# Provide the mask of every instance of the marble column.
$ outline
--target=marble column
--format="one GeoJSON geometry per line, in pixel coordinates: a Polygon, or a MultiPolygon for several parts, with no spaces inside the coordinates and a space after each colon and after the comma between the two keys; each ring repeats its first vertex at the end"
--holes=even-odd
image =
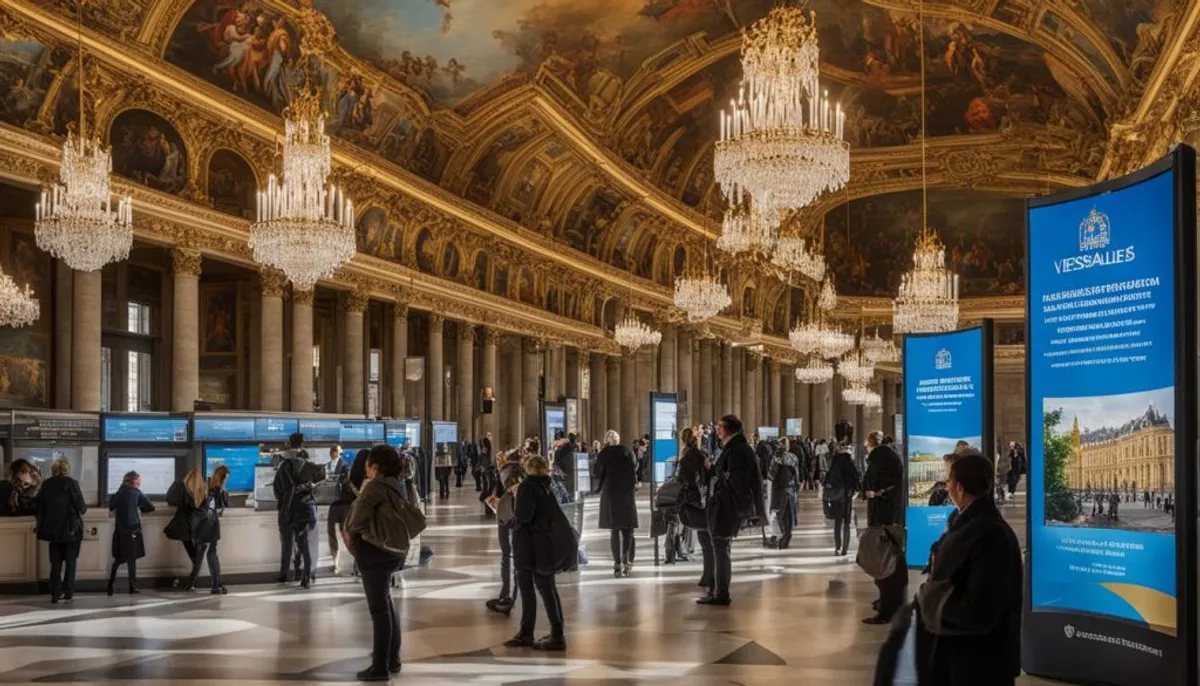
{"type": "Polygon", "coordinates": [[[769,408],[765,415],[763,425],[779,427],[780,435],[785,435],[784,430],[782,403],[781,365],[777,359],[772,358],[767,361],[766,368],[766,381],[768,386],[769,408]]]}
{"type": "Polygon", "coordinates": [[[600,354],[590,354],[589,358],[590,392],[588,403],[590,418],[589,432],[587,435],[588,441],[602,440],[604,433],[609,427],[608,411],[609,405],[608,357],[600,354]]]}
{"type": "MultiPolygon", "coordinates": [[[[854,424],[855,419],[853,408],[844,401],[843,395],[843,391],[846,387],[844,379],[836,373],[832,381],[831,394],[831,403],[833,408],[832,423],[835,427],[838,422],[845,420],[854,424]]],[[[855,439],[858,440],[860,427],[855,426],[855,439]]]]}
{"type": "Polygon", "coordinates": [[[659,375],[658,391],[666,393],[677,393],[678,371],[677,360],[679,331],[674,325],[666,325],[662,331],[663,336],[659,349],[659,375]]]}
{"type": "Polygon", "coordinates": [[[444,329],[445,319],[443,315],[432,311],[429,315],[429,334],[426,375],[427,395],[428,401],[426,411],[427,416],[430,421],[439,421],[444,418],[445,369],[444,358],[444,329]]]}
{"type": "Polygon", "coordinates": [[[748,406],[747,415],[749,419],[747,426],[752,431],[757,431],[757,427],[762,423],[763,418],[762,411],[763,399],[765,395],[761,386],[763,361],[762,357],[758,353],[747,351],[747,363],[748,371],[744,393],[745,397],[744,403],[748,406]]]}
{"type": "Polygon", "coordinates": [[[71,369],[73,350],[72,320],[74,316],[72,303],[73,297],[74,272],[62,260],[55,260],[54,315],[54,386],[53,407],[62,410],[71,409],[72,380],[71,369]]]}
{"type": "Polygon", "coordinates": [[[654,373],[654,358],[657,352],[657,346],[647,346],[638,350],[636,356],[637,370],[636,374],[637,392],[636,436],[640,437],[650,431],[649,415],[650,411],[650,392],[655,390],[656,380],[654,373]]]}
{"type": "Polygon", "coordinates": [[[313,290],[300,291],[293,289],[292,298],[292,339],[290,385],[290,411],[310,413],[314,410],[313,392],[313,290]]]}
{"type": "Polygon", "coordinates": [[[396,302],[393,307],[393,326],[391,380],[392,417],[409,417],[409,412],[406,402],[406,362],[408,355],[408,307],[406,303],[396,302]]]}
{"type": "Polygon", "coordinates": [[[700,377],[698,381],[698,395],[699,421],[706,423],[713,422],[717,417],[713,369],[713,357],[714,341],[710,339],[700,339],[699,344],[699,361],[700,377]]]}
{"type": "Polygon", "coordinates": [[[536,339],[528,338],[522,338],[522,413],[523,417],[521,442],[526,438],[539,436],[540,426],[538,395],[539,391],[541,370],[539,356],[541,351],[539,343],[536,339]]]}
{"type": "Polygon", "coordinates": [[[172,395],[171,410],[175,412],[188,412],[194,410],[194,403],[199,397],[199,281],[202,257],[198,251],[178,248],[172,252],[174,275],[174,303],[172,341],[172,395]]]}
{"type": "Polygon", "coordinates": [[[627,353],[620,359],[621,369],[621,399],[620,408],[621,426],[620,431],[622,442],[628,445],[637,437],[638,421],[637,422],[638,407],[637,360],[636,353],[627,353]]]}
{"type": "Polygon", "coordinates": [[[732,372],[732,403],[727,412],[734,414],[741,419],[745,419],[745,409],[743,393],[745,386],[746,369],[745,348],[735,347],[730,344],[730,352],[732,372]]]}
{"type": "Polygon", "coordinates": [[[458,325],[457,382],[456,386],[457,416],[459,440],[475,441],[474,426],[475,405],[474,360],[474,350],[476,337],[475,326],[465,322],[458,325]]]}
{"type": "Polygon", "coordinates": [[[754,381],[755,385],[755,408],[756,426],[761,425],[770,426],[771,422],[768,415],[768,390],[766,385],[767,369],[767,360],[759,354],[757,367],[753,371],[755,377],[754,381]]]}
{"type": "Polygon", "coordinates": [[[811,386],[811,411],[812,422],[811,433],[816,438],[833,438],[833,407],[832,403],[833,381],[811,386]]]}
{"type": "Polygon", "coordinates": [[[584,370],[587,370],[590,377],[590,352],[583,350],[577,350],[567,356],[566,393],[568,398],[575,398],[577,402],[577,438],[583,439],[592,436],[590,411],[591,399],[583,397],[583,378],[584,370]]]}
{"type": "Polygon", "coordinates": [[[728,342],[719,343],[720,393],[720,405],[717,411],[722,416],[734,412],[736,406],[734,398],[734,380],[733,349],[728,342]]]}
{"type": "MultiPolygon", "coordinates": [[[[607,383],[606,399],[607,403],[607,421],[602,431],[615,430],[619,433],[623,432],[622,421],[622,406],[621,383],[622,366],[620,358],[605,355],[605,363],[607,383]]],[[[604,440],[601,434],[600,439],[604,440]]]]}
{"type": "Polygon", "coordinates": [[[369,303],[369,296],[364,290],[347,293],[344,326],[344,348],[345,352],[342,412],[349,414],[360,415],[365,413],[365,392],[366,384],[364,358],[364,325],[365,313],[369,303]]]}
{"type": "Polygon", "coordinates": [[[562,377],[559,372],[560,368],[559,361],[565,349],[559,344],[551,343],[545,346],[545,370],[544,399],[549,402],[557,401],[562,394],[562,377]]]}
{"type": "Polygon", "coordinates": [[[509,377],[512,387],[506,387],[502,396],[506,398],[508,436],[504,447],[508,449],[520,447],[524,431],[523,412],[524,382],[523,375],[524,360],[523,343],[521,338],[517,337],[512,339],[508,345],[509,377]]]}
{"type": "MultiPolygon", "coordinates": [[[[496,330],[491,328],[483,328],[483,338],[481,368],[481,387],[490,387],[493,391],[493,399],[500,397],[497,389],[498,383],[498,334],[496,330]]],[[[501,409],[499,402],[493,401],[491,414],[481,414],[481,430],[484,435],[490,434],[494,450],[499,439],[499,414],[501,409]]]]}
{"type": "Polygon", "coordinates": [[[73,312],[72,317],[71,408],[78,411],[100,411],[101,404],[102,293],[101,271],[91,272],[74,272],[73,312]]]}
{"type": "Polygon", "coordinates": [[[698,415],[695,411],[695,400],[693,377],[695,364],[693,359],[692,348],[694,340],[692,330],[685,328],[681,328],[678,333],[676,344],[677,352],[676,388],[681,400],[678,406],[677,426],[682,428],[689,425],[698,420],[698,415]]]}
{"type": "MultiPolygon", "coordinates": [[[[895,434],[895,419],[897,412],[896,394],[897,384],[894,380],[886,378],[882,380],[882,394],[883,431],[887,434],[895,434]]],[[[903,440],[903,436],[895,436],[898,442],[903,440]]]]}
{"type": "Polygon", "coordinates": [[[814,430],[815,426],[811,411],[811,398],[813,386],[797,382],[795,384],[795,416],[801,419],[803,436],[808,437],[814,435],[814,430]]]}
{"type": "Polygon", "coordinates": [[[264,268],[260,270],[261,301],[260,306],[261,313],[259,338],[260,352],[259,381],[260,397],[259,408],[267,412],[281,412],[285,410],[284,399],[284,338],[283,334],[284,322],[283,297],[287,289],[287,279],[283,274],[272,269],[264,268]]]}
{"type": "Polygon", "coordinates": [[[786,435],[787,419],[798,417],[795,411],[795,388],[796,384],[793,367],[784,365],[780,370],[776,377],[779,385],[781,398],[780,417],[781,435],[786,435]]]}

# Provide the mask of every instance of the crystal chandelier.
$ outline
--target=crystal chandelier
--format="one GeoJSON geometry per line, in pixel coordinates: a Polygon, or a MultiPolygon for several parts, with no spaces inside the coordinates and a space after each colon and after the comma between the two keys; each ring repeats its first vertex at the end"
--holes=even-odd
{"type": "Polygon", "coordinates": [[[880,410],[882,407],[882,399],[879,393],[872,391],[868,391],[863,404],[865,409],[873,413],[880,410]]]}
{"type": "Polygon", "coordinates": [[[801,354],[814,355],[824,359],[837,359],[849,352],[854,346],[854,337],[829,326],[820,320],[797,325],[789,334],[789,339],[794,349],[801,354]]]}
{"type": "Polygon", "coordinates": [[[890,338],[886,339],[879,337],[878,332],[869,337],[863,335],[860,346],[865,356],[871,361],[875,363],[886,362],[897,362],[900,358],[900,351],[890,338]]]}
{"type": "Polygon", "coordinates": [[[858,349],[848,354],[839,361],[838,368],[838,373],[852,385],[858,385],[865,386],[873,380],[875,372],[875,365],[862,350],[858,349]]]}
{"type": "Polygon", "coordinates": [[[957,328],[959,311],[959,277],[945,267],[945,249],[932,230],[925,228],[918,237],[913,259],[915,267],[904,275],[896,298],[893,303],[894,330],[899,333],[947,332],[957,328]]]}
{"type": "Polygon", "coordinates": [[[812,385],[817,385],[829,382],[833,379],[834,373],[833,366],[816,357],[810,357],[808,363],[804,366],[796,368],[795,373],[796,380],[801,383],[812,385]]]}
{"type": "Polygon", "coordinates": [[[830,311],[836,308],[838,300],[836,289],[833,285],[831,280],[826,280],[823,285],[817,303],[820,310],[825,311],[830,311]]]}
{"type": "Polygon", "coordinates": [[[63,147],[58,183],[43,191],[35,212],[35,239],[39,247],[74,270],[88,272],[95,271],[110,263],[127,259],[132,243],[132,199],[127,195],[114,203],[110,186],[112,165],[110,149],[102,144],[97,136],[88,137],[86,133],[84,97],[85,84],[83,60],[81,2],[77,4],[78,34],[78,69],[79,117],[78,132],[69,132],[63,147]]]}
{"type": "MultiPolygon", "coordinates": [[[[950,331],[957,328],[959,311],[959,277],[945,267],[945,249],[929,226],[928,218],[926,154],[927,150],[925,91],[925,61],[921,60],[921,143],[922,165],[922,229],[917,239],[913,257],[913,270],[903,275],[897,295],[893,303],[893,330],[900,334],[950,331]]],[[[919,34],[919,54],[924,54],[924,31],[919,34]]],[[[919,4],[919,25],[923,25],[923,4],[919,4]]]]}
{"type": "Polygon", "coordinates": [[[324,129],[324,116],[318,91],[306,86],[284,113],[285,133],[282,145],[282,182],[272,175],[265,189],[259,191],[257,220],[251,227],[250,243],[255,261],[282,271],[298,290],[310,290],[319,279],[332,276],[339,267],[353,258],[356,251],[353,204],[337,187],[325,186],[331,170],[330,140],[324,129]]]}
{"type": "Polygon", "coordinates": [[[731,305],[732,300],[726,288],[714,276],[704,276],[680,277],[675,283],[674,302],[675,306],[686,313],[690,322],[700,322],[714,317],[731,305]]]}
{"type": "Polygon", "coordinates": [[[7,273],[0,271],[0,326],[17,327],[27,326],[37,320],[40,314],[40,304],[33,292],[27,284],[22,290],[7,273]]]}
{"type": "Polygon", "coordinates": [[[820,91],[818,35],[814,12],[805,13],[800,7],[784,3],[772,9],[767,16],[754,23],[743,35],[741,64],[743,76],[738,98],[720,118],[720,137],[714,149],[714,176],[728,198],[750,193],[756,206],[766,210],[802,208],[823,192],[842,188],[849,180],[849,145],[843,138],[845,116],[839,105],[832,107],[827,92],[820,91]]]}
{"type": "Polygon", "coordinates": [[[850,387],[843,389],[842,394],[843,401],[847,404],[853,406],[865,406],[872,392],[862,385],[851,385],[850,387]]]}
{"type": "Polygon", "coordinates": [[[617,343],[631,353],[644,346],[650,346],[657,345],[661,342],[662,336],[661,332],[653,329],[648,326],[630,312],[614,329],[614,338],[617,343]]]}
{"type": "Polygon", "coordinates": [[[826,268],[824,257],[808,249],[806,239],[798,237],[783,237],[778,240],[771,259],[772,264],[786,273],[798,272],[813,281],[819,282],[824,279],[826,268]]]}
{"type": "Polygon", "coordinates": [[[775,246],[777,239],[777,228],[780,222],[779,213],[763,212],[753,207],[749,198],[742,202],[731,204],[725,213],[722,224],[722,231],[717,243],[717,248],[732,255],[750,252],[770,253],[775,246]]]}

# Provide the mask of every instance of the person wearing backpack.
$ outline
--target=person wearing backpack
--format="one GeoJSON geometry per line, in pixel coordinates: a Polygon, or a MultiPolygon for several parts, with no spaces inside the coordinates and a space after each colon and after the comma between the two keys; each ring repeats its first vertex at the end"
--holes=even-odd
{"type": "Polygon", "coordinates": [[[195,506],[191,516],[191,539],[194,549],[191,573],[183,588],[184,592],[192,592],[199,575],[202,563],[207,560],[212,586],[211,595],[223,595],[228,592],[221,582],[220,567],[217,545],[220,538],[220,518],[229,503],[229,496],[225,488],[229,473],[228,467],[222,465],[217,467],[209,481],[205,482],[199,469],[194,469],[184,481],[195,506]]]}
{"type": "Polygon", "coordinates": [[[554,575],[569,568],[577,561],[578,549],[577,537],[562,511],[551,489],[549,461],[542,455],[531,455],[524,460],[525,479],[518,488],[515,497],[513,548],[519,594],[522,602],[520,627],[518,633],[504,645],[508,648],[529,647],[543,651],[565,651],[566,647],[563,613],[554,575]],[[534,640],[537,610],[535,588],[545,608],[551,631],[548,636],[534,640]]]}
{"type": "Polygon", "coordinates": [[[286,523],[292,537],[290,547],[286,542],[283,547],[283,576],[286,580],[293,545],[302,560],[301,586],[306,589],[311,588],[314,570],[313,545],[317,519],[317,508],[313,491],[316,481],[308,476],[307,452],[302,451],[303,435],[296,433],[288,441],[293,446],[277,468],[274,487],[278,502],[281,531],[286,523]]]}
{"type": "Polygon", "coordinates": [[[371,665],[356,675],[360,681],[386,681],[401,670],[401,636],[398,612],[390,591],[392,576],[403,568],[408,551],[426,523],[418,507],[419,497],[412,482],[400,479],[405,469],[403,460],[394,447],[380,444],[372,448],[366,459],[365,469],[366,479],[348,517],[343,534],[358,566],[371,619],[373,636],[371,665]]]}
{"type": "Polygon", "coordinates": [[[836,556],[847,556],[850,543],[850,523],[853,517],[853,502],[855,494],[860,490],[860,476],[854,463],[849,446],[838,446],[829,462],[829,467],[823,482],[822,501],[825,517],[833,521],[835,550],[836,556]]]}
{"type": "Polygon", "coordinates": [[[303,448],[304,437],[302,433],[297,432],[290,435],[287,442],[287,447],[276,466],[276,471],[273,487],[277,508],[277,524],[281,549],[279,583],[286,583],[294,581],[293,566],[295,534],[292,527],[290,501],[290,482],[283,472],[290,461],[294,459],[307,460],[307,454],[303,448]]]}
{"type": "Polygon", "coordinates": [[[520,455],[517,449],[498,455],[498,459],[501,463],[495,485],[489,499],[490,506],[495,509],[499,542],[501,554],[500,564],[502,581],[499,597],[487,601],[486,606],[490,611],[509,616],[515,604],[514,591],[516,587],[512,562],[512,544],[515,521],[515,492],[524,478],[520,455]]]}

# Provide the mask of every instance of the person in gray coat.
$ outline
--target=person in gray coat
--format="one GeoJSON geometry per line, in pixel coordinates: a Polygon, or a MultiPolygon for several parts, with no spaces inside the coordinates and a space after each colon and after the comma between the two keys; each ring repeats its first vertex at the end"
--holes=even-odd
{"type": "Polygon", "coordinates": [[[633,533],[638,526],[638,515],[636,499],[637,481],[637,459],[630,448],[620,444],[620,436],[615,430],[608,430],[605,435],[605,445],[596,460],[596,476],[601,497],[600,501],[599,528],[610,530],[610,542],[614,565],[614,576],[618,578],[630,576],[635,545],[633,533]]]}

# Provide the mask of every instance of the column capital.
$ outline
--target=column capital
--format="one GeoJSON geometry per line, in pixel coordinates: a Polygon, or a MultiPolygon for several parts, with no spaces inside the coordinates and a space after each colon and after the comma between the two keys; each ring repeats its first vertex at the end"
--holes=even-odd
{"type": "Polygon", "coordinates": [[[172,256],[173,270],[176,275],[185,276],[199,277],[201,273],[202,255],[199,251],[185,248],[176,248],[172,250],[172,256]]]}
{"type": "Polygon", "coordinates": [[[300,290],[293,287],[292,292],[292,299],[294,304],[312,306],[314,299],[314,292],[312,289],[300,290]]]}
{"type": "Polygon", "coordinates": [[[262,295],[264,297],[276,297],[281,298],[286,294],[288,285],[288,279],[283,273],[270,267],[262,266],[259,272],[259,278],[262,295]]]}
{"type": "Polygon", "coordinates": [[[746,359],[751,371],[757,371],[761,368],[762,357],[757,353],[749,349],[746,349],[746,359]]]}
{"type": "Polygon", "coordinates": [[[488,327],[481,327],[483,338],[483,342],[485,346],[498,346],[500,335],[499,331],[494,328],[488,327]]]}
{"type": "Polygon", "coordinates": [[[524,337],[521,339],[522,351],[527,354],[535,354],[541,351],[542,346],[539,340],[531,337],[524,337]]]}
{"type": "Polygon", "coordinates": [[[476,340],[476,327],[473,325],[462,321],[458,326],[458,337],[461,342],[473,344],[476,340]]]}
{"type": "Polygon", "coordinates": [[[364,313],[368,307],[370,299],[370,293],[364,289],[358,289],[354,291],[347,292],[346,297],[347,312],[360,314],[364,313]]]}
{"type": "Polygon", "coordinates": [[[409,312],[408,303],[398,301],[394,303],[393,315],[395,319],[407,319],[409,312]]]}
{"type": "Polygon", "coordinates": [[[431,312],[429,315],[429,324],[431,333],[441,334],[444,329],[445,319],[444,315],[436,312],[431,312]]]}
{"type": "Polygon", "coordinates": [[[768,369],[771,373],[777,374],[780,370],[780,360],[773,358],[766,358],[768,369]]]}
{"type": "Polygon", "coordinates": [[[578,349],[578,362],[581,369],[590,365],[591,352],[587,350],[582,349],[578,349]]]}

